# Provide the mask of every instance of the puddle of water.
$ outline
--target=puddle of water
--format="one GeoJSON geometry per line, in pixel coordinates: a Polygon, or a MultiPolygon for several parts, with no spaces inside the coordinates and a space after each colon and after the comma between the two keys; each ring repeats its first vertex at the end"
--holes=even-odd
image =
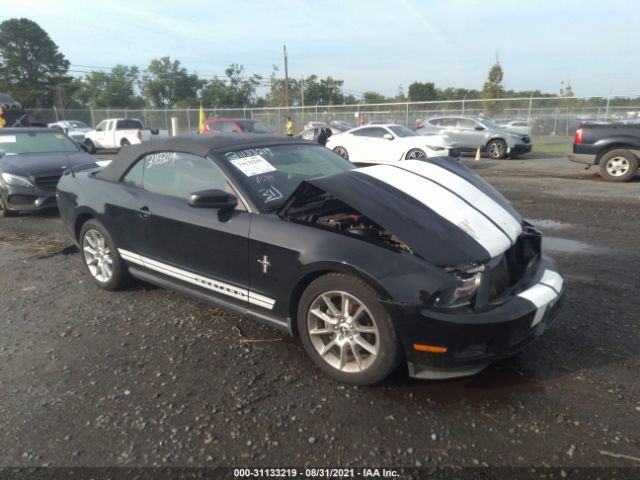
{"type": "Polygon", "coordinates": [[[547,251],[563,253],[592,253],[604,251],[605,248],[578,241],[561,238],[544,236],[542,242],[543,251],[547,251]]]}
{"type": "Polygon", "coordinates": [[[542,229],[548,229],[559,230],[573,228],[574,226],[573,224],[565,222],[561,222],[553,220],[547,219],[527,219],[527,221],[536,227],[542,229]]]}

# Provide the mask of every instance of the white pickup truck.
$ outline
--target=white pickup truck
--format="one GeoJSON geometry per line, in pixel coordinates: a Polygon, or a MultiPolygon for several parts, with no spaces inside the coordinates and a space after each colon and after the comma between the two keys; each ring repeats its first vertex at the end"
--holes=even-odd
{"type": "Polygon", "coordinates": [[[95,129],[86,133],[84,143],[90,153],[94,153],[100,149],[118,149],[125,146],[144,142],[156,137],[164,137],[168,136],[167,130],[149,129],[145,128],[142,122],[137,119],[113,118],[111,119],[106,119],[99,123],[95,129]]]}

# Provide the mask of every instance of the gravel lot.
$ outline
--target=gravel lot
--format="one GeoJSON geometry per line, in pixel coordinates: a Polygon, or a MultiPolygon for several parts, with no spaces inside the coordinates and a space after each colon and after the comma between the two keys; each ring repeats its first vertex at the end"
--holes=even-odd
{"type": "Polygon", "coordinates": [[[556,156],[529,156],[513,161],[465,160],[506,195],[526,218],[534,219],[547,236],[544,244],[559,263],[568,288],[564,311],[550,332],[519,355],[491,367],[474,377],[452,381],[432,382],[411,380],[402,370],[380,386],[359,389],[338,384],[318,373],[298,342],[270,328],[144,283],[120,294],[102,291],[92,284],[55,213],[0,220],[0,466],[73,465],[374,466],[640,466],[640,295],[640,252],[640,180],[621,185],[603,182],[597,175],[556,156]]]}

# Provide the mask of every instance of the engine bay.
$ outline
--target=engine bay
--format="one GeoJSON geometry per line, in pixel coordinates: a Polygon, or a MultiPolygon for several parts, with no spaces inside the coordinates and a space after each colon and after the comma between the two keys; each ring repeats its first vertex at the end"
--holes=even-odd
{"type": "Polygon", "coordinates": [[[413,254],[413,250],[392,233],[382,227],[339,200],[319,190],[315,190],[312,195],[306,196],[305,201],[301,201],[298,205],[293,205],[286,211],[285,220],[305,223],[327,229],[331,229],[343,234],[356,237],[369,242],[374,243],[413,254]]]}

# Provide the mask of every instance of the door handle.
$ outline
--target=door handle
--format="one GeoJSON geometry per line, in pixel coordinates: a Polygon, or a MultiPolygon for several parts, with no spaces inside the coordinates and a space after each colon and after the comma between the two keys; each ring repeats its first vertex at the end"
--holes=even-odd
{"type": "Polygon", "coordinates": [[[151,215],[151,211],[150,210],[147,206],[144,206],[137,210],[137,211],[140,217],[143,218],[147,218],[151,215]]]}

